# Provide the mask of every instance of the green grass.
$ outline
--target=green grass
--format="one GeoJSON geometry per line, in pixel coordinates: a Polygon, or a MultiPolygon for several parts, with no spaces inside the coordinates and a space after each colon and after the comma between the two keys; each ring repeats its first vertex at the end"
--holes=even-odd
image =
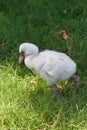
{"type": "MultiPolygon", "coordinates": [[[[18,1],[12,0],[0,0],[0,130],[86,130],[87,128],[87,85],[87,0],[80,1],[76,0],[61,0],[63,1],[57,0],[49,0],[51,1],[46,0],[42,1],[43,0],[27,0],[23,1],[19,0],[18,1]],[[77,74],[80,75],[82,83],[78,95],[73,96],[73,84],[71,80],[69,80],[67,85],[64,89],[60,91],[60,95],[57,101],[53,101],[53,92],[52,87],[46,84],[39,76],[34,74],[28,69],[24,65],[20,67],[18,64],[18,49],[21,42],[32,42],[36,44],[41,50],[46,49],[51,49],[64,52],[70,56],[77,64],[77,74]],[[62,29],[66,30],[69,35],[71,36],[71,40],[64,41],[57,33],[62,29]]],[[[64,86],[64,82],[59,83],[64,86]]]]}
{"type": "Polygon", "coordinates": [[[84,88],[80,88],[79,94],[74,97],[72,97],[73,93],[73,88],[69,86],[73,86],[72,85],[71,81],[63,91],[61,91],[60,95],[57,101],[53,101],[53,93],[52,88],[45,83],[39,76],[34,76],[31,72],[28,76],[28,74],[22,75],[19,67],[16,66],[15,70],[14,71],[14,67],[9,64],[5,66],[0,65],[0,129],[5,130],[9,130],[7,129],[14,130],[44,130],[42,129],[51,130],[68,130],[86,130],[87,128],[87,107],[86,100],[87,96],[86,87],[84,84],[84,88]]]}
{"type": "Polygon", "coordinates": [[[58,100],[54,101],[53,98],[53,93],[52,88],[45,83],[39,76],[35,76],[31,74],[30,75],[26,74],[23,77],[20,72],[18,67],[16,66],[15,71],[14,68],[9,64],[5,66],[0,65],[0,129],[5,130],[9,130],[7,129],[14,130],[44,130],[42,129],[51,130],[78,130],[86,130],[87,128],[87,106],[86,102],[87,94],[85,85],[84,88],[80,88],[79,94],[72,98],[73,92],[72,86],[71,89],[67,88],[72,85],[71,83],[62,91],[61,92],[59,97],[58,100]]]}

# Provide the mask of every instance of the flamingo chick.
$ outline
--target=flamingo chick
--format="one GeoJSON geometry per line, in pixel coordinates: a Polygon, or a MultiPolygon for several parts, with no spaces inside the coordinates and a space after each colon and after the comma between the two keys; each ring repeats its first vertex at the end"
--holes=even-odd
{"type": "Polygon", "coordinates": [[[70,78],[72,78],[74,80],[75,86],[74,84],[75,93],[79,92],[78,91],[79,86],[80,84],[80,80],[79,76],[78,76],[74,73],[76,73],[76,64],[70,57],[63,53],[51,50],[45,50],[41,52],[39,52],[39,50],[37,46],[31,43],[22,43],[19,48],[19,54],[20,52],[19,60],[19,64],[21,64],[24,59],[24,61],[26,66],[32,70],[34,70],[49,84],[53,86],[55,97],[54,95],[55,99],[58,95],[59,94],[59,90],[56,84],[59,81],[66,80],[70,78]]]}

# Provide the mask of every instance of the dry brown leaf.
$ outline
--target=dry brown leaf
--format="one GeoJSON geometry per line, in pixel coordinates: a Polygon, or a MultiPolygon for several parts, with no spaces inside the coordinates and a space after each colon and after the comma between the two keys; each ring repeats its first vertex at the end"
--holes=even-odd
{"type": "Polygon", "coordinates": [[[67,79],[64,83],[66,86],[68,83],[67,79]]]}
{"type": "Polygon", "coordinates": [[[57,87],[62,90],[63,90],[63,86],[59,84],[57,84],[57,87]]]}
{"type": "Polygon", "coordinates": [[[57,87],[62,90],[64,89],[64,88],[68,83],[67,79],[65,82],[64,80],[64,85],[63,86],[59,84],[57,84],[57,87]]]}
{"type": "Polygon", "coordinates": [[[68,35],[67,34],[65,30],[60,30],[59,32],[59,36],[60,34],[63,38],[64,39],[66,40],[72,38],[68,35]]]}

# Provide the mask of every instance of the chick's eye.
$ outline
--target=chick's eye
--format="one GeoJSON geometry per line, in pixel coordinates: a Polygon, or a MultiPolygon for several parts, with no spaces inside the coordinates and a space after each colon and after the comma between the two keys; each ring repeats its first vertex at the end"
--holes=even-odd
{"type": "Polygon", "coordinates": [[[22,51],[21,50],[21,55],[24,56],[24,52],[22,51]]]}

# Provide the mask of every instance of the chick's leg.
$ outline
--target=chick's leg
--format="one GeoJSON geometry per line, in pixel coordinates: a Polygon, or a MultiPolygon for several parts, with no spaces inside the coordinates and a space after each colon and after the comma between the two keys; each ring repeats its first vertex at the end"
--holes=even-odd
{"type": "Polygon", "coordinates": [[[80,77],[74,74],[72,77],[72,78],[74,81],[74,86],[75,92],[77,95],[79,88],[79,87],[81,83],[80,77]]]}
{"type": "Polygon", "coordinates": [[[57,97],[59,94],[59,90],[56,84],[53,85],[54,94],[54,98],[58,98],[57,97]]]}

